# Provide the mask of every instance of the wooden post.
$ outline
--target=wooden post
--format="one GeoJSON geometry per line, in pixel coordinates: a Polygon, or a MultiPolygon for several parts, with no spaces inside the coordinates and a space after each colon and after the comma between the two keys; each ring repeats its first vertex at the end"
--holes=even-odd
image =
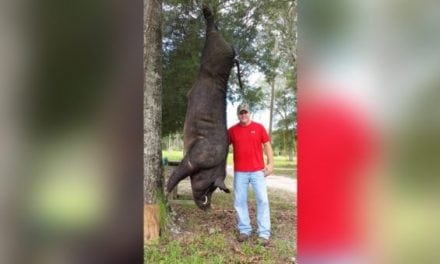
{"type": "Polygon", "coordinates": [[[156,205],[144,204],[144,244],[152,244],[158,241],[159,236],[160,232],[160,210],[158,205],[156,205]]]}

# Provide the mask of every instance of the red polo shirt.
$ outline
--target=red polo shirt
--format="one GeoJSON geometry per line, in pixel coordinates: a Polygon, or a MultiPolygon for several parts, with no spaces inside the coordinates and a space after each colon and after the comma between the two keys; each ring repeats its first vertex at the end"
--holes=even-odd
{"type": "Polygon", "coordinates": [[[249,172],[263,170],[265,166],[262,145],[270,140],[270,139],[265,129],[261,124],[251,121],[250,125],[244,126],[238,123],[229,129],[229,138],[230,142],[233,146],[234,162],[234,170],[236,171],[249,172]]]}

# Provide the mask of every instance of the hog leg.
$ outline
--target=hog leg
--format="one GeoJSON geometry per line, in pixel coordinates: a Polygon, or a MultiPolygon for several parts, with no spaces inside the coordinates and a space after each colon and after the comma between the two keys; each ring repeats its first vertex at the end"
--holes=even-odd
{"type": "Polygon", "coordinates": [[[224,185],[224,180],[226,176],[225,166],[225,162],[224,162],[214,167],[209,169],[205,169],[191,175],[191,185],[194,190],[201,191],[207,193],[213,192],[216,188],[220,188],[224,192],[228,193],[231,191],[224,185]]]}
{"type": "Polygon", "coordinates": [[[225,164],[226,166],[226,160],[216,167],[216,179],[214,183],[214,186],[218,187],[218,188],[227,193],[230,193],[230,191],[225,185],[224,181],[226,177],[226,169],[225,164]]]}
{"type": "Polygon", "coordinates": [[[178,167],[174,170],[169,179],[167,185],[167,192],[171,192],[178,183],[186,177],[191,175],[196,171],[189,160],[188,154],[187,156],[186,154],[184,158],[181,162],[178,167]]]}
{"type": "Polygon", "coordinates": [[[209,33],[211,31],[216,31],[216,27],[214,21],[214,17],[210,8],[206,5],[203,6],[203,11],[204,17],[207,23],[207,33],[209,33]]]}
{"type": "Polygon", "coordinates": [[[222,154],[220,154],[225,152],[225,147],[219,144],[211,144],[208,140],[204,138],[200,138],[195,141],[188,151],[184,158],[180,164],[173,172],[168,181],[167,186],[167,191],[169,192],[182,180],[188,176],[190,176],[197,172],[201,169],[206,169],[211,168],[219,164],[222,159],[222,154]]]}

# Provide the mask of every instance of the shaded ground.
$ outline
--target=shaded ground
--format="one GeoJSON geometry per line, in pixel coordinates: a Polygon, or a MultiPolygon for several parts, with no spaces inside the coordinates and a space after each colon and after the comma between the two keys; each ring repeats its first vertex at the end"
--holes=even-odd
{"type": "MultiPolygon", "coordinates": [[[[296,195],[290,192],[273,189],[269,189],[269,196],[271,211],[272,233],[271,244],[266,249],[256,243],[255,234],[250,241],[240,243],[236,240],[237,234],[235,230],[236,221],[233,206],[233,195],[217,191],[213,195],[212,210],[205,212],[197,208],[191,198],[189,187],[189,181],[183,181],[179,186],[179,199],[170,202],[172,212],[168,228],[157,245],[146,247],[145,263],[281,263],[295,263],[296,251],[296,195]]],[[[255,200],[251,190],[249,208],[253,227],[256,229],[255,218],[255,200]]],[[[227,187],[232,187],[232,177],[228,176],[226,182],[227,187]]]]}

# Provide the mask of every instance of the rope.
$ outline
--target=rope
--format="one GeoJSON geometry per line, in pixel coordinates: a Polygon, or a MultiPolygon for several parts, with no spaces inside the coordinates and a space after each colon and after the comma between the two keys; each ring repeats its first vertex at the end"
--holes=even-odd
{"type": "Polygon", "coordinates": [[[237,75],[239,83],[239,85],[242,95],[244,95],[244,91],[241,79],[240,68],[240,64],[239,57],[238,53],[235,48],[233,48],[235,56],[234,59],[234,61],[237,67],[237,75]]]}

